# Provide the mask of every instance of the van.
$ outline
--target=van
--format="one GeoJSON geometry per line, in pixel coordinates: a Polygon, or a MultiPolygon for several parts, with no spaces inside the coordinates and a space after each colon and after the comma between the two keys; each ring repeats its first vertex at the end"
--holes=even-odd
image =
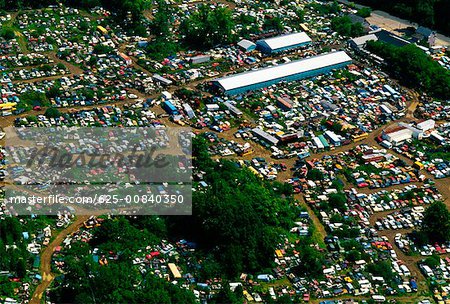
{"type": "Polygon", "coordinates": [[[386,301],[386,298],[384,296],[380,295],[372,295],[372,299],[376,302],[378,303],[382,303],[386,301]]]}

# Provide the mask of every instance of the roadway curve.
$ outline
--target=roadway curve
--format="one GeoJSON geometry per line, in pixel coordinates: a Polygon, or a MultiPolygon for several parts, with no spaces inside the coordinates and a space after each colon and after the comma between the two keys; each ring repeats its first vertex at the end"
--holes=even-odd
{"type": "Polygon", "coordinates": [[[40,271],[42,278],[41,282],[36,288],[29,303],[32,304],[40,304],[42,301],[42,297],[45,292],[52,282],[55,276],[51,271],[51,265],[52,257],[56,247],[60,245],[67,236],[72,234],[78,230],[89,217],[88,215],[77,216],[77,218],[70,225],[59,233],[55,238],[44,250],[41,254],[41,258],[40,271]]]}

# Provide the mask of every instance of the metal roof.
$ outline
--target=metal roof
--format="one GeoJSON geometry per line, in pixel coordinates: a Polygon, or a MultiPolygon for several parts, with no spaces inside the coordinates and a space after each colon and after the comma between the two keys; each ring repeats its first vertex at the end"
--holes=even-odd
{"type": "Polygon", "coordinates": [[[338,64],[347,62],[353,60],[343,51],[338,51],[295,61],[288,63],[269,67],[253,71],[246,72],[218,79],[215,81],[226,91],[255,84],[273,80],[292,75],[308,71],[331,66],[338,64]]]}
{"type": "Polygon", "coordinates": [[[304,32],[298,32],[300,33],[295,33],[284,35],[279,36],[267,39],[263,39],[256,42],[259,43],[263,42],[266,44],[273,50],[274,50],[300,44],[311,42],[311,38],[304,32]]]}
{"type": "Polygon", "coordinates": [[[253,47],[257,46],[256,45],[256,44],[248,40],[244,39],[242,39],[242,40],[238,42],[238,46],[243,47],[241,48],[247,49],[253,47]]]}
{"type": "Polygon", "coordinates": [[[371,41],[377,41],[378,39],[378,37],[377,36],[373,34],[369,34],[369,35],[362,36],[351,39],[355,45],[360,46],[365,44],[366,42],[371,41]]]}

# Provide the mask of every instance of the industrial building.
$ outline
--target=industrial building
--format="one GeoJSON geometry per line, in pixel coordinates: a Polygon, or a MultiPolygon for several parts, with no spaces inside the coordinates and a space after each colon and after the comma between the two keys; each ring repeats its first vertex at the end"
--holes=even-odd
{"type": "Polygon", "coordinates": [[[392,144],[392,145],[397,146],[407,140],[412,138],[413,136],[413,131],[405,127],[401,127],[399,128],[394,130],[390,132],[384,132],[382,136],[382,138],[386,140],[392,144]]]}
{"type": "Polygon", "coordinates": [[[162,104],[162,108],[170,115],[175,115],[179,114],[179,113],[176,107],[169,101],[164,101],[162,104]]]}
{"type": "Polygon", "coordinates": [[[284,51],[301,47],[308,44],[312,42],[311,38],[304,32],[295,33],[284,35],[279,36],[271,38],[259,40],[256,43],[257,48],[263,53],[270,54],[284,51]]]}
{"type": "Polygon", "coordinates": [[[242,50],[246,52],[250,52],[256,49],[256,44],[246,39],[242,39],[242,40],[237,43],[237,44],[242,50]]]}
{"type": "Polygon", "coordinates": [[[341,146],[341,140],[339,136],[332,131],[328,131],[330,130],[326,131],[325,131],[324,135],[333,145],[337,147],[337,146],[341,146]]]}
{"type": "Polygon", "coordinates": [[[338,51],[295,61],[288,63],[233,75],[214,80],[215,85],[219,87],[224,93],[230,95],[241,94],[253,90],[264,88],[283,81],[294,81],[327,73],[334,69],[342,68],[350,64],[352,60],[344,51],[338,51]]]}
{"type": "Polygon", "coordinates": [[[240,110],[230,103],[230,102],[227,101],[223,103],[226,108],[235,116],[239,117],[243,114],[241,110],[240,110]]]}
{"type": "Polygon", "coordinates": [[[373,34],[368,34],[370,35],[366,35],[354,38],[349,40],[349,43],[350,47],[357,49],[361,49],[365,47],[367,42],[370,41],[377,41],[378,39],[378,37],[377,36],[373,34]]]}
{"type": "Polygon", "coordinates": [[[167,86],[173,84],[173,81],[169,79],[165,78],[158,74],[153,74],[152,79],[156,82],[161,84],[162,85],[167,86]]]}
{"type": "Polygon", "coordinates": [[[187,103],[184,103],[183,106],[183,108],[185,112],[189,118],[190,119],[195,118],[196,116],[194,111],[191,106],[187,103]]]}
{"type": "Polygon", "coordinates": [[[273,145],[277,145],[279,141],[278,139],[271,135],[261,129],[257,128],[253,128],[252,131],[253,134],[258,138],[264,141],[273,145]]]}

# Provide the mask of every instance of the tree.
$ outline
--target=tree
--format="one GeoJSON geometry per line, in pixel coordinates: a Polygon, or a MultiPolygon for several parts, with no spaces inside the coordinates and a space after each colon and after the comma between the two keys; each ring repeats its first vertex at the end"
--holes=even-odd
{"type": "Polygon", "coordinates": [[[366,18],[370,16],[372,11],[371,8],[367,7],[363,7],[361,8],[357,11],[357,15],[361,17],[366,18]]]}
{"type": "Polygon", "coordinates": [[[301,262],[298,266],[294,267],[293,272],[299,276],[307,276],[316,278],[322,275],[323,266],[325,261],[323,253],[312,247],[308,244],[302,243],[298,249],[299,253],[299,257],[301,262]]]}
{"type": "Polygon", "coordinates": [[[440,257],[434,254],[425,259],[425,264],[433,269],[439,266],[440,264],[440,257]]]}
{"type": "Polygon", "coordinates": [[[94,46],[94,53],[99,54],[105,54],[110,53],[113,49],[113,48],[107,45],[102,44],[98,44],[94,46]]]}
{"type": "Polygon", "coordinates": [[[60,111],[58,109],[51,107],[50,108],[46,108],[48,109],[46,110],[44,115],[48,118],[59,118],[61,115],[60,111]]]}
{"type": "Polygon", "coordinates": [[[368,50],[385,59],[387,72],[401,81],[404,85],[421,89],[433,96],[440,98],[446,99],[450,98],[450,72],[436,62],[416,46],[411,44],[401,47],[397,47],[384,43],[376,41],[368,41],[367,46],[368,50]]]}
{"type": "Polygon", "coordinates": [[[10,27],[3,25],[1,29],[0,36],[6,39],[6,40],[10,40],[15,38],[15,34],[14,30],[10,27]]]}
{"type": "Polygon", "coordinates": [[[348,37],[353,37],[360,36],[364,34],[364,29],[362,25],[360,23],[356,22],[355,23],[351,20],[349,16],[343,16],[341,17],[336,17],[331,20],[331,28],[335,31],[340,35],[348,37]]]}
{"type": "Polygon", "coordinates": [[[446,242],[450,240],[450,213],[445,204],[441,202],[436,202],[431,205],[425,210],[424,217],[422,223],[422,231],[426,233],[430,241],[441,242],[446,242]]]}
{"type": "Polygon", "coordinates": [[[328,202],[330,207],[332,208],[336,208],[341,211],[345,211],[347,209],[346,205],[347,199],[344,193],[331,193],[329,196],[328,202]]]}
{"type": "Polygon", "coordinates": [[[263,28],[265,30],[269,30],[282,31],[284,28],[282,21],[280,17],[268,17],[264,19],[263,28]]]}
{"type": "Polygon", "coordinates": [[[262,181],[248,170],[237,167],[235,163],[229,161],[213,162],[208,155],[205,140],[194,140],[193,145],[194,166],[205,173],[203,179],[209,186],[203,191],[197,191],[193,193],[193,215],[167,218],[170,234],[179,238],[191,239],[197,242],[204,252],[213,253],[209,257],[210,261],[206,264],[208,271],[215,270],[220,271],[215,275],[224,275],[229,278],[234,278],[243,271],[259,271],[268,267],[272,266],[272,256],[281,233],[285,233],[291,228],[296,215],[296,208],[290,205],[292,198],[282,198],[279,189],[275,190],[273,184],[262,181]]]}
{"type": "Polygon", "coordinates": [[[19,258],[17,261],[16,269],[16,273],[18,277],[23,278],[26,276],[27,268],[26,262],[23,258],[19,258]]]}
{"type": "Polygon", "coordinates": [[[161,0],[159,0],[158,3],[158,10],[154,16],[154,18],[151,22],[151,28],[154,34],[158,37],[167,37],[170,33],[170,12],[169,7],[165,1],[161,0]]]}
{"type": "Polygon", "coordinates": [[[323,172],[318,169],[310,169],[312,170],[308,170],[307,177],[309,179],[314,180],[312,181],[322,180],[324,177],[323,172]]]}
{"type": "Polygon", "coordinates": [[[231,12],[228,8],[220,7],[211,10],[210,7],[202,4],[197,11],[191,14],[189,18],[185,19],[180,26],[180,32],[182,35],[185,43],[197,48],[201,48],[210,47],[219,44],[224,44],[232,41],[232,31],[234,27],[234,23],[231,12]]]}
{"type": "Polygon", "coordinates": [[[392,282],[395,277],[395,275],[393,272],[391,262],[390,262],[386,260],[382,261],[377,261],[376,263],[368,264],[367,267],[367,271],[371,273],[376,276],[380,276],[384,278],[387,282],[392,282]]]}

